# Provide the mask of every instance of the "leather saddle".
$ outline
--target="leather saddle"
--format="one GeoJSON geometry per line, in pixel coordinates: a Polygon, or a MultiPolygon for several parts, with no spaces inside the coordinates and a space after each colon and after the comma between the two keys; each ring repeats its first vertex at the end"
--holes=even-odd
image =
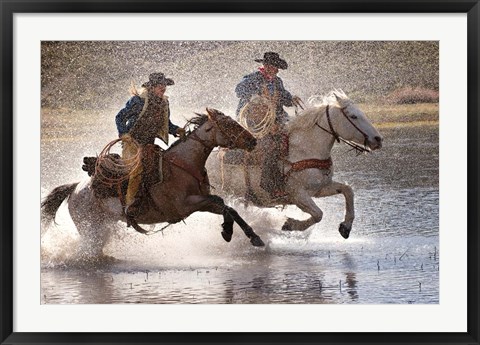
{"type": "MultiPolygon", "coordinates": [[[[92,177],[92,187],[94,194],[97,198],[125,197],[128,185],[128,172],[126,168],[122,168],[122,160],[119,154],[111,153],[102,158],[101,164],[97,167],[98,157],[84,157],[83,160],[82,170],[86,171],[88,176],[92,177]]],[[[145,191],[151,186],[162,181],[163,174],[160,170],[160,166],[161,148],[157,145],[145,145],[142,157],[143,170],[142,177],[142,184],[139,193],[146,194],[141,191],[145,191]]]]}

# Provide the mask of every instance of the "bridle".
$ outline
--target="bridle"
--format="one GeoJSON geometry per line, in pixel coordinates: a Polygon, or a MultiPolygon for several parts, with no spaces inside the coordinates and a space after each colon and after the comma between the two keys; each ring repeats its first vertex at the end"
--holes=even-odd
{"type": "Polygon", "coordinates": [[[222,126],[220,126],[217,120],[213,121],[214,126],[226,137],[228,138],[229,144],[226,148],[233,149],[238,148],[238,144],[237,144],[239,140],[244,134],[251,135],[249,131],[243,127],[235,123],[235,125],[239,127],[240,129],[239,133],[238,134],[232,133],[235,131],[229,131],[225,130],[222,126]]]}
{"type": "MultiPolygon", "coordinates": [[[[228,140],[228,144],[227,148],[234,149],[238,147],[237,143],[244,134],[246,133],[250,134],[246,129],[240,126],[241,130],[238,134],[234,134],[233,131],[228,131],[223,128],[219,124],[217,120],[211,119],[213,126],[205,131],[209,132],[214,127],[222,133],[228,140]]],[[[189,136],[190,137],[203,145],[206,149],[211,149],[216,146],[214,142],[209,142],[198,137],[194,130],[189,136]]]]}
{"type": "MultiPolygon", "coordinates": [[[[195,178],[196,178],[201,187],[204,183],[208,184],[208,180],[206,170],[202,173],[199,172],[194,168],[186,161],[174,155],[170,155],[167,159],[171,163],[182,169],[187,172],[195,178]]],[[[223,135],[229,139],[229,143],[228,148],[237,148],[237,143],[241,135],[248,131],[240,126],[242,130],[238,136],[234,134],[224,130],[218,123],[217,119],[208,118],[213,122],[213,126],[205,130],[207,132],[211,131],[214,128],[218,129],[223,135]]],[[[196,133],[196,128],[186,138],[190,138],[200,143],[203,147],[204,153],[208,156],[212,150],[217,145],[214,139],[201,139],[196,133]]]]}
{"type": "Polygon", "coordinates": [[[315,125],[326,132],[330,134],[334,137],[337,142],[341,141],[350,146],[354,149],[359,153],[370,152],[370,150],[367,146],[368,139],[368,135],[355,124],[348,116],[344,111],[349,107],[347,106],[339,109],[343,115],[349,122],[354,128],[362,134],[364,138],[364,142],[363,146],[351,141],[342,138],[334,129],[331,121],[329,109],[330,105],[326,105],[326,115],[328,123],[330,130],[327,129],[318,124],[318,122],[315,122],[315,125]]]}
{"type": "Polygon", "coordinates": [[[195,132],[195,130],[188,135],[188,138],[190,138],[198,142],[203,146],[204,146],[204,149],[207,153],[207,151],[212,150],[215,145],[213,142],[209,142],[206,140],[201,139],[195,132]]]}
{"type": "MultiPolygon", "coordinates": [[[[202,173],[200,172],[189,164],[189,162],[179,157],[174,154],[170,154],[166,159],[172,164],[187,172],[195,178],[199,182],[200,186],[204,184],[208,184],[208,180],[205,168],[202,173]]],[[[240,126],[242,130],[238,136],[228,131],[225,131],[216,119],[208,118],[213,122],[213,126],[205,130],[207,132],[211,131],[214,128],[218,129],[223,135],[229,139],[229,144],[228,148],[236,148],[237,143],[241,136],[245,132],[249,132],[240,126]]],[[[215,146],[217,146],[213,139],[201,139],[196,133],[196,129],[188,134],[187,138],[190,138],[200,143],[203,147],[204,153],[208,155],[215,146]]]]}

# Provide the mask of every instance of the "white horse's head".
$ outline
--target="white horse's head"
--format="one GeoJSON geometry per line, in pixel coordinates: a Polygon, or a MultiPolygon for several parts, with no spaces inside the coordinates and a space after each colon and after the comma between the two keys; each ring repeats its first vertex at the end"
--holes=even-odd
{"type": "Polygon", "coordinates": [[[383,138],[365,115],[343,91],[339,90],[334,90],[324,97],[314,96],[310,97],[309,102],[315,106],[312,108],[308,108],[289,124],[291,130],[300,129],[306,130],[308,128],[318,127],[335,138],[345,141],[350,144],[354,143],[359,148],[363,147],[368,151],[382,148],[383,138]]]}
{"type": "Polygon", "coordinates": [[[327,105],[329,105],[329,115],[331,119],[331,126],[330,130],[336,133],[339,137],[351,142],[365,146],[372,150],[379,149],[382,147],[383,138],[367,117],[365,115],[343,91],[339,90],[334,90],[327,97],[327,105]]]}

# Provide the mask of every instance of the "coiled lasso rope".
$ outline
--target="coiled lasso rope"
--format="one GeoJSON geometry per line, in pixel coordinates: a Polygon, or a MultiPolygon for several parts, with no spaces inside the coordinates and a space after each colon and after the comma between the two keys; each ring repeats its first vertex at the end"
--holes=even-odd
{"type": "Polygon", "coordinates": [[[275,105],[273,101],[258,95],[256,95],[240,110],[238,119],[240,124],[249,130],[255,138],[260,139],[272,131],[271,129],[275,122],[276,116],[275,105]]]}
{"type": "Polygon", "coordinates": [[[107,144],[98,156],[95,167],[95,175],[103,182],[107,184],[118,184],[128,179],[134,170],[135,170],[141,165],[141,147],[135,140],[130,137],[122,139],[116,139],[107,144]],[[124,145],[132,144],[136,152],[132,157],[120,159],[113,158],[110,154],[111,148],[120,141],[124,141],[124,145]]]}

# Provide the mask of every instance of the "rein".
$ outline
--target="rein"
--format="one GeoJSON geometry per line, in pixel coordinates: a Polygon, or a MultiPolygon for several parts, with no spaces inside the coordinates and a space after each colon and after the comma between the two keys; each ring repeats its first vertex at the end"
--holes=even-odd
{"type": "Polygon", "coordinates": [[[345,112],[346,107],[340,108],[341,112],[354,128],[362,134],[365,140],[363,146],[358,144],[351,141],[346,140],[339,136],[339,135],[334,129],[331,121],[329,109],[329,104],[326,107],[326,115],[330,130],[327,129],[319,125],[318,122],[315,122],[315,125],[326,132],[330,134],[334,137],[337,142],[341,141],[350,146],[354,149],[359,153],[370,152],[370,151],[367,147],[368,135],[357,126],[348,116],[345,112]]]}
{"type": "MultiPolygon", "coordinates": [[[[174,165],[188,173],[192,176],[198,181],[200,185],[205,184],[207,179],[207,175],[204,169],[203,174],[193,167],[187,162],[179,157],[175,155],[171,155],[164,158],[170,163],[174,165]]],[[[235,135],[224,130],[222,128],[216,120],[211,119],[215,128],[219,130],[225,137],[229,138],[230,146],[229,144],[228,148],[235,148],[238,141],[243,133],[247,132],[242,126],[242,130],[239,135],[235,135]]],[[[206,153],[213,149],[217,145],[214,140],[210,141],[206,139],[201,139],[194,131],[189,134],[187,138],[190,138],[198,142],[203,146],[206,153]]],[[[205,131],[209,132],[213,127],[205,131]]]]}
{"type": "Polygon", "coordinates": [[[176,155],[169,155],[168,157],[164,157],[165,160],[183,170],[188,173],[196,179],[197,179],[200,185],[204,184],[207,176],[205,172],[205,169],[203,174],[193,167],[188,163],[176,155]]]}
{"type": "Polygon", "coordinates": [[[204,146],[205,151],[210,150],[215,146],[215,145],[216,144],[207,142],[207,140],[204,140],[199,137],[198,136],[195,132],[191,132],[191,133],[188,137],[198,142],[203,146],[204,146]]]}
{"type": "Polygon", "coordinates": [[[226,137],[229,139],[229,144],[227,148],[232,149],[234,149],[239,146],[237,144],[238,141],[244,133],[249,133],[244,127],[239,125],[241,129],[240,134],[236,135],[223,129],[215,119],[213,123],[216,128],[226,137]]]}
{"type": "MultiPolygon", "coordinates": [[[[250,133],[246,129],[241,126],[241,132],[237,135],[223,129],[219,124],[217,120],[211,119],[214,127],[222,133],[225,137],[229,139],[229,145],[226,147],[230,149],[236,149],[238,141],[244,133],[250,133]]],[[[188,137],[193,139],[201,144],[207,149],[212,149],[216,146],[215,142],[209,142],[206,140],[202,139],[193,131],[188,137]]],[[[207,132],[211,130],[213,128],[209,128],[207,132]]]]}

